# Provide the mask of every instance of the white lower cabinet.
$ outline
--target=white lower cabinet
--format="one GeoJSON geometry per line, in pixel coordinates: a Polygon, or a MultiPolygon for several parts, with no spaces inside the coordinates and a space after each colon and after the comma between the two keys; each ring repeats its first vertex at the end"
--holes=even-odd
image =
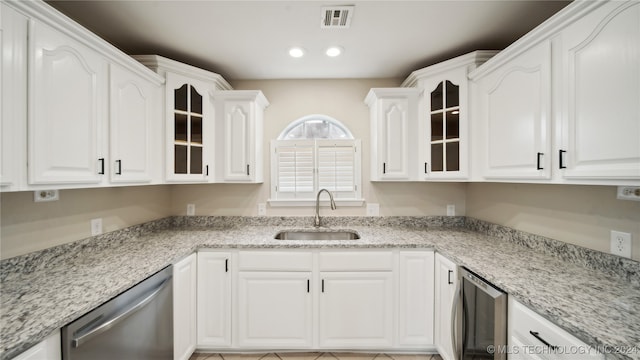
{"type": "Polygon", "coordinates": [[[322,272],[319,318],[320,336],[319,344],[321,348],[342,349],[357,349],[372,348],[381,349],[390,348],[393,343],[393,275],[392,271],[380,272],[322,272]]]}
{"type": "Polygon", "coordinates": [[[312,297],[310,293],[311,272],[301,272],[240,271],[238,277],[238,347],[243,348],[272,348],[285,349],[290,348],[303,349],[312,347],[312,297]]]}
{"type": "Polygon", "coordinates": [[[203,349],[212,349],[227,348],[231,346],[231,307],[232,287],[230,266],[232,253],[230,252],[198,251],[197,296],[197,347],[203,349]]]}
{"type": "Polygon", "coordinates": [[[435,259],[435,343],[439,353],[444,360],[454,360],[451,335],[452,315],[452,310],[455,292],[457,287],[457,278],[458,274],[456,264],[439,254],[435,254],[435,259]]]}
{"type": "Polygon", "coordinates": [[[397,345],[403,348],[409,348],[424,349],[425,345],[434,343],[434,255],[434,251],[400,251],[399,256],[398,301],[398,324],[397,345]]]}
{"type": "Polygon", "coordinates": [[[173,303],[174,309],[173,316],[174,338],[174,360],[188,360],[196,348],[196,323],[197,315],[196,311],[197,279],[197,258],[195,253],[173,265],[173,303]]]}
{"type": "Polygon", "coordinates": [[[512,360],[519,359],[563,360],[568,359],[577,360],[604,359],[603,355],[598,353],[596,348],[591,347],[536,313],[510,296],[508,300],[508,359],[512,360]]]}
{"type": "Polygon", "coordinates": [[[14,360],[62,360],[61,348],[61,344],[60,333],[61,332],[57,331],[45,339],[28,350],[14,358],[14,360]]]}

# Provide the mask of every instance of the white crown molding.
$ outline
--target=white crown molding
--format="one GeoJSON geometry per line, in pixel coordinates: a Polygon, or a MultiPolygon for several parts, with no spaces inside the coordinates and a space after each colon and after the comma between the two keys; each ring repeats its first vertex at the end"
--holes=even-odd
{"type": "Polygon", "coordinates": [[[474,69],[490,59],[494,56],[499,53],[499,51],[493,50],[479,50],[450,59],[412,72],[403,82],[400,86],[405,87],[415,87],[420,79],[430,77],[465,66],[469,66],[468,71],[473,71],[474,69]]]}
{"type": "Polygon", "coordinates": [[[92,49],[99,53],[111,62],[119,65],[158,85],[164,84],[164,78],[138,63],[128,55],[58,11],[43,1],[2,0],[9,6],[22,13],[29,18],[49,26],[92,49]]]}
{"type": "Polygon", "coordinates": [[[149,68],[164,76],[164,72],[169,72],[208,82],[214,83],[218,90],[233,90],[232,86],[220,75],[206,70],[158,55],[132,55],[132,58],[149,68]]]}
{"type": "Polygon", "coordinates": [[[371,88],[364,101],[367,105],[371,106],[376,98],[398,98],[408,96],[414,96],[417,98],[424,90],[418,88],[412,87],[400,87],[398,88],[371,88]]]}
{"type": "Polygon", "coordinates": [[[575,0],[560,11],[526,34],[473,71],[469,75],[469,79],[474,80],[480,78],[502,66],[502,65],[542,42],[549,39],[561,30],[595,9],[607,3],[607,1],[579,0],[575,0]]]}
{"type": "Polygon", "coordinates": [[[213,92],[213,98],[217,100],[219,99],[226,100],[247,100],[256,101],[257,104],[263,108],[267,108],[270,104],[268,100],[260,90],[221,90],[213,92]]]}

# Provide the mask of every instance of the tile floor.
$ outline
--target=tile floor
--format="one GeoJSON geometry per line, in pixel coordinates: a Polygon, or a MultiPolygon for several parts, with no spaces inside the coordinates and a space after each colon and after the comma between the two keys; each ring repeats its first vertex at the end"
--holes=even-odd
{"type": "Polygon", "coordinates": [[[244,354],[229,354],[207,353],[194,353],[189,360],[443,360],[438,354],[396,354],[374,353],[350,353],[328,352],[292,352],[290,353],[284,352],[278,353],[244,354]]]}

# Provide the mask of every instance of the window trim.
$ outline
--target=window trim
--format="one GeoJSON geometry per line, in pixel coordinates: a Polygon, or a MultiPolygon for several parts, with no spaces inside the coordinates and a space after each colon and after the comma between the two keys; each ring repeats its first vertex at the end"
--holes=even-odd
{"type": "MultiPolygon", "coordinates": [[[[348,128],[342,123],[336,119],[326,115],[318,114],[310,114],[302,117],[292,122],[278,135],[277,140],[287,140],[286,135],[293,129],[299,125],[306,122],[310,120],[318,120],[327,121],[341,128],[347,135],[349,140],[355,140],[354,136],[348,128]]],[[[304,140],[302,139],[296,139],[299,140],[304,140]]],[[[329,140],[334,140],[332,139],[326,139],[329,140]]]]}

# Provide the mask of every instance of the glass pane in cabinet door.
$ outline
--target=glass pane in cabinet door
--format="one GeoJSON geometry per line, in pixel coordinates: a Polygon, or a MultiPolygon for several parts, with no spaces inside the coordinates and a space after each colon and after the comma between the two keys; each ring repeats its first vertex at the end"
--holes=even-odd
{"type": "Polygon", "coordinates": [[[448,108],[452,107],[459,106],[459,86],[455,85],[451,82],[450,81],[446,81],[446,107],[448,108]]]}
{"type": "Polygon", "coordinates": [[[431,141],[436,141],[443,140],[443,113],[437,113],[431,115],[431,141]]]}
{"type": "Polygon", "coordinates": [[[443,83],[439,83],[436,89],[432,92],[431,93],[431,111],[442,109],[443,109],[443,83]]]}
{"type": "Polygon", "coordinates": [[[203,99],[201,95],[198,93],[194,87],[190,87],[191,93],[191,112],[193,113],[202,114],[203,99]]]}
{"type": "Polygon", "coordinates": [[[175,121],[174,134],[174,139],[177,141],[187,141],[187,123],[188,125],[187,115],[179,114],[174,114],[175,121]]]}
{"type": "Polygon", "coordinates": [[[456,142],[450,142],[446,143],[446,171],[458,171],[460,166],[459,165],[459,142],[455,141],[456,142]]]}
{"type": "Polygon", "coordinates": [[[446,139],[454,139],[459,138],[459,110],[453,110],[446,113],[446,139]]]}
{"type": "Polygon", "coordinates": [[[184,85],[178,89],[174,90],[174,100],[175,104],[174,105],[176,110],[187,111],[187,84],[184,85]]]}
{"type": "Polygon", "coordinates": [[[203,173],[202,168],[202,147],[195,146],[191,146],[191,160],[190,164],[191,174],[201,174],[203,173]]]}
{"type": "Polygon", "coordinates": [[[431,160],[432,158],[431,171],[434,172],[439,172],[443,171],[443,144],[439,143],[441,144],[432,144],[431,147],[431,160]]]}
{"type": "Polygon", "coordinates": [[[202,117],[195,116],[191,116],[191,143],[195,143],[202,144],[202,117]]]}
{"type": "Polygon", "coordinates": [[[187,146],[181,145],[174,145],[174,174],[187,174],[187,146]]]}

